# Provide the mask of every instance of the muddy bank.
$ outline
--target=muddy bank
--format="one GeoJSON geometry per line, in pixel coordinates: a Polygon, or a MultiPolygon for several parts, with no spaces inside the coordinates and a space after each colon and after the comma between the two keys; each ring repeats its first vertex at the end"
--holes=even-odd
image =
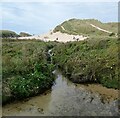
{"type": "Polygon", "coordinates": [[[99,94],[94,92],[91,92],[86,89],[86,86],[82,85],[76,86],[77,85],[73,83],[67,79],[58,71],[54,71],[55,76],[56,74],[56,79],[54,85],[52,86],[52,90],[47,92],[47,93],[28,99],[25,101],[21,101],[5,105],[4,107],[3,105],[3,116],[7,115],[8,116],[51,116],[113,116],[118,115],[118,103],[117,105],[118,100],[113,100],[108,103],[109,102],[105,102],[101,101],[101,98],[99,94]]]}
{"type": "Polygon", "coordinates": [[[101,99],[103,99],[105,101],[110,102],[114,100],[117,100],[119,98],[118,93],[119,90],[105,87],[101,86],[103,85],[97,84],[83,84],[85,85],[81,84],[76,84],[76,86],[83,87],[87,90],[93,93],[96,93],[100,95],[101,99]]]}

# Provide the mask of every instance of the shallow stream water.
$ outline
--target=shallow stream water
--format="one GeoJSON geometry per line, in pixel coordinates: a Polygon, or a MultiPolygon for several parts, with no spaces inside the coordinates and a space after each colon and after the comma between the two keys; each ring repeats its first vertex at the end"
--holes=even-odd
{"type": "Polygon", "coordinates": [[[118,113],[117,100],[112,101],[109,103],[103,103],[101,100],[99,95],[95,93],[90,93],[92,92],[88,91],[83,87],[78,86],[67,79],[62,75],[60,71],[56,70],[54,72],[56,79],[54,85],[53,85],[51,90],[45,93],[29,99],[22,101],[17,101],[13,103],[3,106],[3,111],[2,109],[3,116],[110,116],[117,115],[118,113]]]}

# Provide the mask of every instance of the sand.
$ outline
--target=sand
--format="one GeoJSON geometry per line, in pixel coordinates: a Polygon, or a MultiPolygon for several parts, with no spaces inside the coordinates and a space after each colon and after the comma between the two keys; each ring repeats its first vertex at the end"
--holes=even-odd
{"type": "Polygon", "coordinates": [[[41,40],[46,42],[51,41],[66,42],[75,41],[79,41],[87,39],[89,37],[85,37],[82,35],[70,35],[66,33],[63,33],[59,32],[53,33],[53,31],[49,31],[48,33],[40,35],[25,37],[20,37],[17,39],[36,39],[41,40]]]}

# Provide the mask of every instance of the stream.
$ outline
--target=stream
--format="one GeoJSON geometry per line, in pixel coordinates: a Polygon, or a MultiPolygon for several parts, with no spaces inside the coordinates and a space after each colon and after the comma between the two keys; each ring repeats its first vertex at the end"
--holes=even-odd
{"type": "MultiPolygon", "coordinates": [[[[62,75],[62,74],[58,69],[54,71],[55,77],[56,77],[55,82],[50,90],[44,93],[34,97],[21,101],[16,101],[7,105],[3,106],[2,113],[3,113],[2,116],[113,116],[118,115],[118,107],[117,100],[114,100],[108,103],[109,102],[103,103],[101,100],[99,94],[91,92],[85,89],[85,87],[78,85],[77,86],[62,75]]],[[[49,50],[48,53],[51,57],[51,50],[49,50]]]]}
{"type": "Polygon", "coordinates": [[[54,85],[53,85],[51,90],[46,92],[46,93],[31,98],[23,101],[17,101],[13,103],[3,106],[3,111],[2,109],[3,116],[104,116],[108,115],[107,116],[117,115],[118,113],[117,100],[113,101],[109,103],[102,103],[99,95],[86,90],[84,87],[77,86],[73,83],[67,79],[62,75],[60,71],[56,70],[54,72],[55,76],[56,74],[56,79],[54,85]]]}

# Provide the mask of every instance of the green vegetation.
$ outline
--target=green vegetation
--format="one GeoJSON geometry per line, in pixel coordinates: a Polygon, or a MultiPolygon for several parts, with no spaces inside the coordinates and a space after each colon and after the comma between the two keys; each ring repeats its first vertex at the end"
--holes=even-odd
{"type": "Polygon", "coordinates": [[[31,36],[29,33],[22,32],[21,31],[19,35],[13,31],[7,30],[0,30],[0,37],[4,38],[6,38],[4,39],[9,38],[7,39],[12,38],[22,37],[31,36]]]}
{"type": "Polygon", "coordinates": [[[53,64],[49,63],[48,57],[47,54],[48,49],[54,46],[56,44],[48,42],[49,43],[47,43],[40,41],[31,40],[31,41],[24,40],[18,41],[20,40],[13,40],[9,39],[9,42],[3,39],[2,63],[2,69],[3,89],[2,94],[3,92],[3,103],[5,103],[14,98],[15,99],[21,99],[35,95],[41,93],[50,88],[53,83],[54,79],[52,72],[54,69],[54,68],[53,64]]]}
{"type": "Polygon", "coordinates": [[[107,27],[107,29],[110,30],[115,33],[118,33],[118,24],[120,23],[115,22],[112,22],[108,23],[104,23],[107,27]],[[111,29],[109,29],[109,28],[110,28],[111,29]]]}
{"type": "Polygon", "coordinates": [[[67,21],[66,21],[61,24],[57,26],[56,27],[54,30],[54,32],[61,31],[63,33],[65,33],[77,35],[89,35],[87,36],[92,35],[100,35],[109,36],[109,34],[105,32],[98,30],[90,25],[91,24],[93,24],[99,27],[109,31],[113,32],[114,34],[118,32],[117,29],[118,31],[117,25],[116,27],[117,23],[101,23],[100,21],[93,19],[86,19],[82,20],[78,19],[71,19],[67,21]],[[64,29],[61,27],[62,25],[64,28],[64,29]]]}
{"type": "Polygon", "coordinates": [[[93,19],[86,19],[82,20],[78,19],[71,19],[67,21],[66,21],[59,25],[54,29],[54,32],[61,31],[59,32],[65,33],[79,35],[87,36],[89,37],[87,40],[78,42],[71,42],[64,44],[59,44],[54,50],[54,55],[53,59],[55,64],[59,64],[58,65],[63,71],[66,76],[74,82],[80,83],[87,82],[97,82],[102,84],[107,87],[118,88],[118,51],[117,38],[114,36],[117,34],[118,30],[118,23],[103,23],[97,20],[93,19]],[[101,28],[109,31],[112,32],[111,34],[101,31],[91,26],[90,24],[92,24],[101,28]]]}
{"type": "Polygon", "coordinates": [[[95,82],[100,83],[105,86],[107,87],[118,88],[118,43],[117,38],[103,37],[95,37],[93,36],[92,38],[84,41],[76,42],[69,42],[65,44],[60,44],[56,47],[54,49],[54,53],[53,60],[54,64],[58,64],[58,65],[67,77],[72,81],[76,83],[84,83],[88,82],[91,83],[95,82]]]}
{"type": "Polygon", "coordinates": [[[22,37],[33,36],[28,33],[22,32],[21,31],[19,35],[21,36],[19,37],[22,37]]]}
{"type": "MultiPolygon", "coordinates": [[[[6,30],[0,30],[0,36],[3,37],[2,42],[2,79],[3,87],[2,92],[3,104],[14,99],[23,99],[41,93],[50,88],[54,81],[54,76],[52,73],[56,64],[70,80],[77,83],[88,83],[86,82],[92,83],[96,82],[101,84],[107,87],[114,88],[118,88],[118,42],[116,36],[117,30],[116,23],[102,23],[97,20],[91,19],[85,20],[71,19],[68,21],[66,21],[59,25],[54,29],[54,32],[60,31],[64,33],[73,34],[87,35],[89,38],[83,41],[78,41],[65,43],[51,42],[45,42],[34,40],[35,39],[29,40],[22,40],[12,39],[12,37],[18,37],[18,35],[14,32],[6,30]],[[112,32],[111,34],[106,33],[98,30],[90,26],[91,23],[97,26],[112,32]],[[48,55],[48,50],[53,48],[53,55],[52,60],[53,64],[51,64],[51,59],[49,53],[48,55]],[[63,26],[64,28],[60,27],[63,26]]],[[[22,32],[19,36],[28,36],[30,35],[22,32]]]]}
{"type": "Polygon", "coordinates": [[[18,37],[19,35],[12,31],[8,30],[0,30],[0,37],[5,38],[9,38],[18,37]]]}

